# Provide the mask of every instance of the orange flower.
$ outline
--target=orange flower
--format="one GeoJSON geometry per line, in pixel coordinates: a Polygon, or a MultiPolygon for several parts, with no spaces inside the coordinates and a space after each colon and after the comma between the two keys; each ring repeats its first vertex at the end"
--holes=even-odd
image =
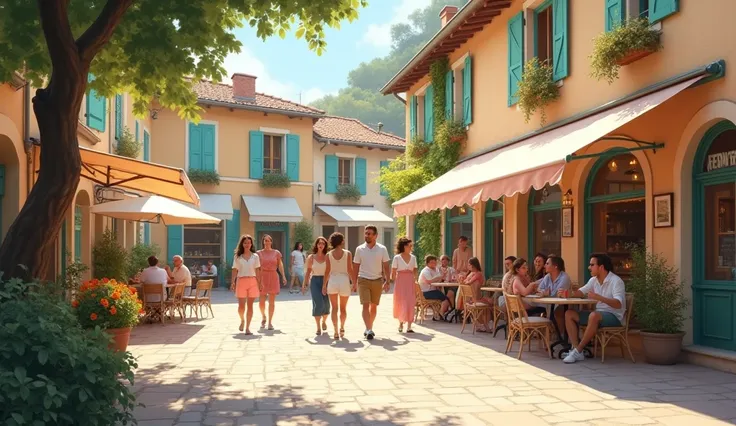
{"type": "Polygon", "coordinates": [[[100,304],[104,307],[107,308],[109,305],[109,301],[107,299],[103,298],[100,300],[100,304]]]}
{"type": "Polygon", "coordinates": [[[94,321],[97,319],[97,314],[95,313],[91,313],[90,315],[90,319],[94,321]]]}
{"type": "Polygon", "coordinates": [[[73,300],[71,304],[73,308],[77,308],[79,306],[79,302],[77,300],[73,300]]]}
{"type": "Polygon", "coordinates": [[[111,296],[111,297],[113,300],[117,300],[120,299],[121,296],[119,292],[115,291],[117,292],[114,292],[111,296]]]}
{"type": "Polygon", "coordinates": [[[137,291],[135,287],[129,286],[131,287],[128,287],[129,290],[131,294],[136,294],[137,291]]]}
{"type": "Polygon", "coordinates": [[[145,309],[142,308],[142,306],[139,310],[139,314],[145,314],[145,309]]]}
{"type": "Polygon", "coordinates": [[[117,311],[115,306],[112,306],[109,311],[111,315],[116,315],[117,311]]]}

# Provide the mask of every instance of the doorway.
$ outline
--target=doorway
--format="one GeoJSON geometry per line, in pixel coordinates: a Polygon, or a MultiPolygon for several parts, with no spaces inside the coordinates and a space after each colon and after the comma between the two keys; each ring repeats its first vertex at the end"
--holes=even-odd
{"type": "Polygon", "coordinates": [[[259,250],[263,248],[262,239],[264,235],[270,235],[273,241],[272,247],[280,252],[283,258],[284,270],[288,277],[289,259],[291,249],[289,246],[289,224],[285,222],[257,222],[255,226],[256,232],[256,245],[259,250]]]}

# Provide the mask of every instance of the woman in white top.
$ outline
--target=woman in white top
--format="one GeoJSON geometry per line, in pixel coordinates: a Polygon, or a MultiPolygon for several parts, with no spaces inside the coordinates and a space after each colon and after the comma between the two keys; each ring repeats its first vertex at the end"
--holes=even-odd
{"type": "Polygon", "coordinates": [[[241,331],[245,328],[245,335],[253,335],[250,331],[250,325],[253,315],[253,303],[260,293],[259,285],[260,281],[260,261],[255,249],[253,238],[249,235],[243,235],[240,239],[236,250],[233,262],[231,290],[234,291],[238,300],[238,311],[241,321],[239,329],[241,331]],[[247,303],[247,316],[244,320],[244,316],[246,301],[247,303]]]}
{"type": "Polygon", "coordinates": [[[297,241],[294,246],[294,249],[291,254],[291,263],[290,261],[291,273],[290,294],[298,291],[298,286],[302,286],[305,282],[305,273],[304,268],[306,259],[306,255],[304,253],[304,248],[302,242],[297,241]],[[295,288],[295,282],[299,282],[296,291],[295,288]]]}
{"type": "Polygon", "coordinates": [[[317,327],[316,335],[318,336],[327,331],[327,326],[326,321],[329,314],[329,299],[327,295],[322,292],[326,267],[328,242],[324,237],[320,236],[315,241],[312,248],[312,252],[307,259],[307,267],[305,279],[302,288],[302,293],[306,292],[307,282],[310,282],[310,291],[313,303],[312,316],[314,317],[317,327]],[[322,322],[320,329],[320,318],[322,322]]]}
{"type": "Polygon", "coordinates": [[[407,321],[407,333],[414,333],[411,327],[413,321],[416,302],[415,291],[415,279],[417,267],[416,257],[411,252],[413,247],[413,243],[410,239],[403,237],[398,240],[396,247],[396,254],[393,259],[392,265],[391,280],[394,281],[393,312],[394,317],[399,321],[399,332],[403,332],[403,324],[407,321]]]}
{"type": "Polygon", "coordinates": [[[323,294],[328,295],[332,306],[332,320],[335,332],[334,338],[337,339],[344,336],[344,326],[346,318],[346,305],[351,293],[351,288],[350,277],[353,273],[353,266],[352,255],[349,251],[344,249],[344,236],[340,233],[335,232],[329,238],[332,249],[327,255],[325,275],[325,279],[322,290],[323,294]],[[338,298],[339,297],[340,324],[339,335],[337,326],[338,298]]]}

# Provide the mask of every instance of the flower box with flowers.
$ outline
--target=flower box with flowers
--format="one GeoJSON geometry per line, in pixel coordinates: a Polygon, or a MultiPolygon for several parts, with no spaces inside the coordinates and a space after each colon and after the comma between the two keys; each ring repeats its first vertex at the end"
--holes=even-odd
{"type": "Polygon", "coordinates": [[[127,347],[131,328],[138,323],[139,315],[142,311],[142,304],[138,297],[135,288],[104,277],[102,280],[94,279],[86,282],[81,285],[72,304],[76,311],[79,322],[84,328],[92,328],[99,327],[106,330],[113,338],[111,348],[124,351],[127,347]]]}

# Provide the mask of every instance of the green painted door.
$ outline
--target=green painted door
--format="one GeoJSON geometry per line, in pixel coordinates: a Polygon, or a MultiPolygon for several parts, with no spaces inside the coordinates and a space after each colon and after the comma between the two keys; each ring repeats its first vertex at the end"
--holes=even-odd
{"type": "Polygon", "coordinates": [[[711,128],[704,136],[697,151],[693,168],[693,278],[692,282],[694,339],[695,344],[728,350],[736,351],[736,125],[728,121],[722,121],[711,128]]]}
{"type": "Polygon", "coordinates": [[[267,234],[271,236],[273,240],[272,248],[281,251],[284,265],[284,270],[287,276],[289,275],[289,257],[292,250],[291,250],[289,238],[289,223],[283,222],[258,222],[255,224],[256,246],[258,250],[262,249],[263,247],[261,242],[263,235],[267,234]]]}

